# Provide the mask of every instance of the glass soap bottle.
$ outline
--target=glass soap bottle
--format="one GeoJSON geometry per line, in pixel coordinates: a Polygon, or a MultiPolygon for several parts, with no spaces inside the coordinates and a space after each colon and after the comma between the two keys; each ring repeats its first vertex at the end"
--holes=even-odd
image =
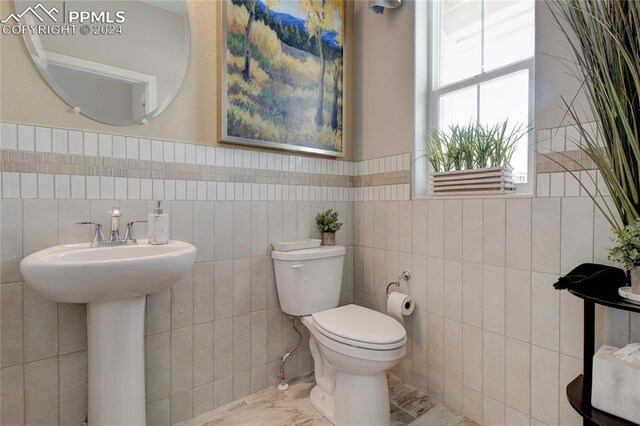
{"type": "Polygon", "coordinates": [[[162,201],[158,200],[155,205],[153,213],[148,214],[148,242],[152,245],[156,245],[167,244],[169,240],[169,215],[163,212],[162,201]]]}

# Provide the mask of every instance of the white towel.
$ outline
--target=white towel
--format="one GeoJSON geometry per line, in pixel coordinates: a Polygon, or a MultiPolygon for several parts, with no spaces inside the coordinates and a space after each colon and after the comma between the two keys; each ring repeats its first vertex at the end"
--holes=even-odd
{"type": "Polygon", "coordinates": [[[640,364],[640,343],[631,343],[613,353],[613,357],[628,362],[633,363],[640,364]]]}

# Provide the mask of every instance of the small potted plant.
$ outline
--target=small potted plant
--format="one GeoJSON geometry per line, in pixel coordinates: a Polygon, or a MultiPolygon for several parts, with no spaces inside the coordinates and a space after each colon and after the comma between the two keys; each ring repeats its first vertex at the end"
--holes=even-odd
{"type": "Polygon", "coordinates": [[[609,259],[623,264],[628,272],[630,273],[632,290],[633,294],[640,294],[640,220],[638,220],[624,227],[615,229],[614,231],[616,238],[616,245],[609,250],[609,259]]]}
{"type": "Polygon", "coordinates": [[[325,246],[335,246],[335,233],[340,230],[343,224],[338,221],[338,212],[331,209],[329,209],[323,212],[319,212],[316,217],[316,225],[318,230],[321,234],[322,240],[321,244],[325,246]]]}

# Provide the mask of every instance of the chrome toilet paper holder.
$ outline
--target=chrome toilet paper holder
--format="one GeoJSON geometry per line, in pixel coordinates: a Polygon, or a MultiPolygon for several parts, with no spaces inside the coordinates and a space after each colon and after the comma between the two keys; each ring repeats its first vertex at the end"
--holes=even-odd
{"type": "Polygon", "coordinates": [[[400,287],[400,281],[402,280],[407,281],[411,278],[411,274],[407,271],[403,271],[396,279],[396,280],[391,282],[387,285],[386,292],[386,296],[389,296],[389,290],[391,286],[396,286],[397,289],[401,288],[400,287]]]}

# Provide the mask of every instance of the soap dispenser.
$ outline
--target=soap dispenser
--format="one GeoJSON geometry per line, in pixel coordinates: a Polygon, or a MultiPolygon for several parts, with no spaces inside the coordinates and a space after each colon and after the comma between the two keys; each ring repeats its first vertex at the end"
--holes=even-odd
{"type": "Polygon", "coordinates": [[[153,213],[148,215],[148,242],[152,245],[156,245],[167,244],[169,240],[169,215],[163,212],[162,201],[158,200],[155,205],[153,213]]]}

